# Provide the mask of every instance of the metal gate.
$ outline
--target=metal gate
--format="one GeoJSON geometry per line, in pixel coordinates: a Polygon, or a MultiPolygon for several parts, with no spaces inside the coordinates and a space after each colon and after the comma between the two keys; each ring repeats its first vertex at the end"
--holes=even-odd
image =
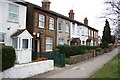
{"type": "Polygon", "coordinates": [[[34,60],[38,58],[43,57],[48,58],[50,61],[50,59],[54,60],[54,63],[60,67],[64,67],[65,65],[65,55],[63,54],[50,52],[41,53],[37,52],[32,52],[32,60],[34,60]]]}

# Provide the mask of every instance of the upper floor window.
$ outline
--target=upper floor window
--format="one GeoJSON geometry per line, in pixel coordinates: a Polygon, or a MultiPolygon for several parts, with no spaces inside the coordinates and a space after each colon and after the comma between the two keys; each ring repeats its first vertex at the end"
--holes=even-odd
{"type": "Polygon", "coordinates": [[[80,27],[78,25],[77,30],[77,35],[80,35],[80,27]]]}
{"type": "Polygon", "coordinates": [[[96,31],[96,38],[98,38],[98,33],[96,31]]]}
{"type": "Polygon", "coordinates": [[[89,37],[90,35],[90,29],[89,31],[89,37]]]}
{"type": "Polygon", "coordinates": [[[93,31],[91,31],[92,36],[93,38],[93,31]]]}
{"type": "Polygon", "coordinates": [[[5,34],[4,33],[0,33],[0,45],[4,45],[5,43],[5,34]]]}
{"type": "Polygon", "coordinates": [[[54,18],[50,17],[49,25],[49,29],[52,30],[54,30],[54,18]]]}
{"type": "Polygon", "coordinates": [[[94,38],[96,38],[96,32],[94,30],[94,38]]]}
{"type": "Polygon", "coordinates": [[[82,29],[82,36],[84,36],[84,26],[82,29]]]}
{"type": "Polygon", "coordinates": [[[72,24],[72,33],[74,36],[75,32],[75,24],[72,24]]]}
{"type": "Polygon", "coordinates": [[[18,22],[18,18],[19,14],[18,15],[19,11],[19,7],[17,5],[13,4],[9,4],[9,20],[11,21],[18,22]]]}
{"type": "Polygon", "coordinates": [[[46,37],[46,51],[52,51],[53,43],[53,39],[50,37],[46,37]]]}
{"type": "Polygon", "coordinates": [[[70,23],[66,22],[66,32],[69,33],[69,24],[70,23]]]}
{"type": "Polygon", "coordinates": [[[58,30],[61,31],[62,31],[62,20],[59,20],[58,23],[58,30]]]}
{"type": "Polygon", "coordinates": [[[40,14],[39,15],[39,26],[40,28],[44,28],[45,18],[45,16],[40,14]]]}

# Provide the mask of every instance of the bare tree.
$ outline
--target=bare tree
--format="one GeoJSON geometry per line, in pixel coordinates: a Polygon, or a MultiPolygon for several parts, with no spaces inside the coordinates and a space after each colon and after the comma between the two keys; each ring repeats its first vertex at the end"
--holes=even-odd
{"type": "Polygon", "coordinates": [[[106,18],[112,21],[112,22],[115,27],[115,31],[116,33],[120,33],[120,0],[105,0],[106,7],[107,5],[106,11],[103,17],[104,18],[106,18]]]}

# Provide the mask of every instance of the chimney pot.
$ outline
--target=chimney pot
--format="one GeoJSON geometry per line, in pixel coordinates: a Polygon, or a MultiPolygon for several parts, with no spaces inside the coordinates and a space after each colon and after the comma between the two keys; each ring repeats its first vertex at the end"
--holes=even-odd
{"type": "Polygon", "coordinates": [[[88,25],[88,21],[87,17],[85,17],[84,22],[85,25],[88,25]]]}
{"type": "Polygon", "coordinates": [[[42,3],[42,7],[47,10],[51,9],[50,8],[50,3],[52,3],[48,0],[43,0],[42,3]]]}
{"type": "Polygon", "coordinates": [[[69,10],[71,11],[67,14],[69,14],[69,18],[74,20],[74,11],[73,10],[69,10]]]}

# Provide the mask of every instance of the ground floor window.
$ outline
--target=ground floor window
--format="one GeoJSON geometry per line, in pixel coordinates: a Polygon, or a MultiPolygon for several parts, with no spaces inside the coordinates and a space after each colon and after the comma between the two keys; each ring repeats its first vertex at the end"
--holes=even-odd
{"type": "Polygon", "coordinates": [[[17,38],[12,38],[12,46],[15,48],[17,48],[18,42],[17,38]]]}
{"type": "Polygon", "coordinates": [[[64,45],[64,39],[63,38],[59,38],[59,45],[64,45]]]}
{"type": "Polygon", "coordinates": [[[28,39],[22,39],[22,48],[24,49],[28,49],[28,39]]]}
{"type": "Polygon", "coordinates": [[[52,51],[53,45],[53,38],[49,37],[46,37],[46,51],[52,51]]]}
{"type": "Polygon", "coordinates": [[[1,33],[0,31],[0,45],[5,45],[5,33],[1,33]]]}

